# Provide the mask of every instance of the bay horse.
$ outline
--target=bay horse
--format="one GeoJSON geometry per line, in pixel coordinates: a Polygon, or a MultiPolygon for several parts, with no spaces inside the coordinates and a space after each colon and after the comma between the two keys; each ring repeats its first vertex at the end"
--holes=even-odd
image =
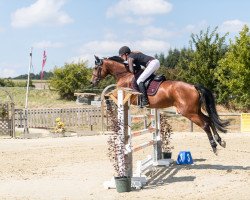
{"type": "MultiPolygon", "coordinates": [[[[161,84],[157,92],[154,96],[148,96],[149,102],[149,108],[165,108],[173,106],[176,107],[178,113],[190,120],[197,125],[203,129],[206,133],[213,151],[217,156],[217,145],[215,141],[223,147],[226,148],[226,142],[222,140],[217,131],[218,130],[225,133],[227,131],[225,127],[229,124],[228,121],[222,121],[219,117],[216,109],[215,100],[211,91],[203,86],[199,85],[194,85],[180,81],[165,80],[161,84]],[[203,103],[208,115],[205,115],[201,109],[203,103]]],[[[116,80],[117,87],[123,87],[132,88],[132,82],[134,75],[129,71],[127,66],[120,57],[116,56],[101,59],[95,55],[95,66],[93,70],[92,78],[91,83],[94,85],[98,84],[99,81],[109,75],[113,76],[116,80]]],[[[131,104],[137,105],[137,98],[132,96],[131,100],[131,104]]]]}

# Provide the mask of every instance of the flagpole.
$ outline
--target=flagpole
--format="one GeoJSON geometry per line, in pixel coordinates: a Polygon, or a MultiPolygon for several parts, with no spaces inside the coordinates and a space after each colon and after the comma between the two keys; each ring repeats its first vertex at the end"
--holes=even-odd
{"type": "Polygon", "coordinates": [[[29,90],[30,76],[30,72],[32,65],[32,57],[33,47],[31,47],[30,54],[30,59],[28,73],[27,83],[26,92],[25,107],[25,118],[24,122],[25,120],[24,133],[25,135],[29,133],[28,126],[28,122],[27,124],[28,118],[28,96],[29,90]]]}
{"type": "Polygon", "coordinates": [[[42,82],[43,78],[42,76],[43,70],[43,60],[42,63],[42,69],[40,73],[40,85],[41,91],[43,87],[41,86],[43,86],[42,82]]]}
{"type": "MultiPolygon", "coordinates": [[[[40,73],[41,87],[43,85],[42,82],[44,74],[44,69],[46,62],[47,57],[46,52],[44,49],[43,53],[42,66],[41,75],[40,73]]],[[[45,85],[44,88],[42,89],[45,89],[45,85]]]]}

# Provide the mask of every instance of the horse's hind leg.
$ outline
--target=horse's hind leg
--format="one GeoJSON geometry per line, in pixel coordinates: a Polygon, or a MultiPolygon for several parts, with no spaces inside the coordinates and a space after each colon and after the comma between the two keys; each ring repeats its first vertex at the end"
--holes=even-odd
{"type": "Polygon", "coordinates": [[[203,114],[202,114],[205,119],[209,124],[210,128],[211,128],[214,136],[214,138],[220,145],[221,146],[225,148],[226,146],[226,142],[223,140],[222,140],[217,131],[213,123],[209,117],[203,114]]]}
{"type": "Polygon", "coordinates": [[[212,125],[210,125],[214,135],[214,138],[220,145],[221,146],[225,148],[226,146],[226,141],[222,140],[217,131],[213,123],[210,124],[212,125]]]}
{"type": "Polygon", "coordinates": [[[213,137],[212,133],[210,129],[210,120],[206,118],[206,116],[201,113],[197,114],[193,114],[183,115],[186,117],[203,129],[206,133],[208,137],[209,141],[214,153],[217,155],[217,145],[213,137]]]}

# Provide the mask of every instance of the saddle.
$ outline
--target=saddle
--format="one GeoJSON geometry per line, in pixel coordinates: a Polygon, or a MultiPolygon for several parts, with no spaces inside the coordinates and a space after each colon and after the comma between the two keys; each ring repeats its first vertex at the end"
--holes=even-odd
{"type": "MultiPolygon", "coordinates": [[[[147,90],[147,95],[149,96],[153,96],[157,93],[158,89],[160,86],[162,82],[166,81],[166,77],[163,75],[158,75],[152,74],[152,75],[148,77],[144,83],[147,90]]],[[[139,72],[135,74],[133,79],[132,80],[132,89],[137,90],[135,91],[140,91],[136,82],[136,81],[139,77],[143,71],[144,70],[140,70],[139,72]]]]}

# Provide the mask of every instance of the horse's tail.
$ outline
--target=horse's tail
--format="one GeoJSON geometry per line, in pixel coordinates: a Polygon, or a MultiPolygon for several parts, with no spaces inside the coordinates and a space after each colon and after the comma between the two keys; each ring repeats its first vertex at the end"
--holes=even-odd
{"type": "Polygon", "coordinates": [[[224,128],[229,125],[229,121],[223,120],[220,119],[217,112],[215,104],[215,100],[213,95],[211,91],[203,86],[201,85],[195,85],[196,90],[200,93],[201,101],[205,104],[206,110],[215,127],[222,132],[226,133],[228,131],[224,128]]]}

